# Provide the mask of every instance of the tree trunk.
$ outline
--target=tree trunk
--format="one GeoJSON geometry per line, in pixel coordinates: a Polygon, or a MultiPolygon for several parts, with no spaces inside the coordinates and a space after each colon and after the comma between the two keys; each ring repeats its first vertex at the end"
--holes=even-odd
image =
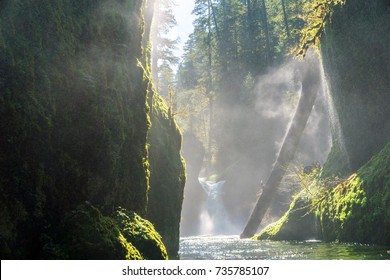
{"type": "Polygon", "coordinates": [[[208,43],[208,67],[207,72],[208,70],[208,76],[206,88],[206,95],[208,96],[209,100],[209,122],[208,145],[208,158],[207,156],[208,162],[208,172],[212,171],[211,170],[212,164],[212,141],[213,113],[213,98],[212,93],[213,89],[212,72],[212,31],[211,27],[212,15],[212,5],[211,0],[209,0],[208,3],[208,23],[207,21],[208,29],[208,40],[207,45],[208,43]]]}
{"type": "Polygon", "coordinates": [[[321,84],[320,72],[318,59],[315,59],[307,57],[310,67],[308,67],[306,63],[301,65],[302,81],[302,88],[301,97],[292,122],[272,171],[265,185],[262,193],[258,200],[246,226],[240,237],[243,238],[248,238],[253,236],[256,232],[273,199],[290,163],[293,159],[296,150],[311,112],[321,84]]]}
{"type": "Polygon", "coordinates": [[[272,56],[270,42],[270,37],[268,25],[267,12],[266,7],[265,0],[262,0],[261,3],[262,9],[262,14],[263,24],[265,35],[266,41],[267,57],[267,61],[268,65],[271,65],[272,63],[272,56]]]}
{"type": "Polygon", "coordinates": [[[288,40],[290,37],[290,33],[288,23],[288,18],[286,9],[285,0],[280,1],[282,2],[283,13],[285,26],[287,35],[288,40]]]}
{"type": "Polygon", "coordinates": [[[210,0],[209,4],[211,9],[211,11],[213,18],[214,23],[217,37],[218,41],[222,40],[221,39],[221,37],[217,22],[216,15],[216,14],[213,3],[210,0]]]}

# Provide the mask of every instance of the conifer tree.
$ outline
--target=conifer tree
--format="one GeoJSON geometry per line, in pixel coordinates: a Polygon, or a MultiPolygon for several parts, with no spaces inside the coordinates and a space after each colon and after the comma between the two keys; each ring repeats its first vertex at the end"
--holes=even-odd
{"type": "Polygon", "coordinates": [[[179,39],[172,39],[168,36],[171,29],[177,25],[176,19],[175,19],[172,8],[174,4],[172,0],[155,0],[155,12],[151,32],[152,54],[152,75],[155,87],[163,96],[167,96],[168,92],[168,85],[173,83],[173,67],[178,64],[179,59],[175,56],[174,51],[177,47],[179,39]]]}

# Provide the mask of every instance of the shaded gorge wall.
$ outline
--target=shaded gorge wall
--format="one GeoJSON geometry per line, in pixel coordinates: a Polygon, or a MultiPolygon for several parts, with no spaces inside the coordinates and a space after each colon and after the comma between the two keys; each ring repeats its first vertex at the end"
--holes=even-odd
{"type": "Polygon", "coordinates": [[[326,166],[327,173],[335,173],[344,174],[351,170],[355,171],[364,164],[374,155],[379,152],[390,139],[390,51],[388,47],[390,43],[390,3],[384,0],[374,1],[367,1],[356,0],[347,1],[345,5],[337,6],[332,16],[331,22],[326,26],[324,35],[321,40],[321,52],[334,108],[337,113],[341,134],[333,131],[333,139],[334,145],[326,166]]]}
{"type": "MultiPolygon", "coordinates": [[[[129,252],[130,238],[123,239],[125,229],[106,221],[118,206],[146,217],[148,207],[148,197],[155,185],[150,186],[150,164],[148,158],[148,132],[151,125],[150,109],[146,98],[151,84],[144,74],[146,54],[142,44],[150,26],[145,25],[143,15],[146,1],[138,0],[114,1],[94,0],[76,1],[72,0],[40,1],[25,0],[21,1],[1,1],[0,6],[0,209],[0,251],[2,258],[88,258],[89,254],[73,255],[59,245],[76,228],[80,235],[87,234],[86,238],[79,238],[81,249],[87,242],[100,246],[99,238],[88,241],[88,229],[80,230],[78,222],[95,224],[96,233],[102,233],[102,238],[125,248],[129,252]],[[81,219],[71,227],[69,220],[80,212],[81,219]],[[144,67],[137,67],[140,62],[144,67]]],[[[180,134],[173,124],[163,123],[160,128],[177,140],[171,150],[175,158],[180,158],[180,134]]],[[[104,254],[111,249],[103,248],[95,258],[131,258],[138,254],[104,254]]],[[[177,164],[177,168],[165,176],[183,176],[183,165],[177,164]]],[[[175,199],[175,205],[181,205],[181,199],[179,194],[175,199]]],[[[173,189],[181,191],[180,187],[170,184],[173,189]]],[[[161,210],[163,216],[169,210],[161,210]]],[[[159,217],[154,215],[153,220],[157,221],[159,217]]],[[[154,121],[161,116],[155,114],[154,121]]],[[[179,223],[174,218],[171,223],[179,223]]]]}

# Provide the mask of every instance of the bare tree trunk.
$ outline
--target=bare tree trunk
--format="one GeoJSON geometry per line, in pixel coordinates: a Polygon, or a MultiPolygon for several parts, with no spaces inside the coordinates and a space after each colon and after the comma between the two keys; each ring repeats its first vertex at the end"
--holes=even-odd
{"type": "Polygon", "coordinates": [[[217,38],[220,42],[221,38],[221,37],[217,22],[216,15],[213,3],[210,1],[209,3],[211,10],[216,31],[217,38]]]}
{"type": "Polygon", "coordinates": [[[288,18],[286,8],[285,0],[280,1],[282,2],[283,13],[285,26],[287,35],[288,40],[290,38],[290,34],[288,22],[288,18]]]}
{"type": "Polygon", "coordinates": [[[240,237],[243,238],[248,238],[253,236],[256,232],[276,193],[290,163],[293,159],[296,150],[311,112],[321,84],[320,72],[318,59],[308,58],[310,67],[301,64],[302,82],[302,88],[301,97],[292,122],[281,149],[268,180],[265,185],[262,193],[258,200],[246,226],[240,237]]]}
{"type": "Polygon", "coordinates": [[[207,171],[209,172],[211,171],[212,163],[212,134],[213,128],[212,130],[213,122],[213,97],[212,92],[213,88],[212,71],[212,32],[211,28],[212,14],[212,5],[211,0],[209,0],[208,3],[208,18],[207,22],[208,30],[208,42],[207,40],[208,48],[208,76],[206,88],[206,95],[208,96],[209,100],[209,122],[208,145],[208,158],[207,171]]]}
{"type": "Polygon", "coordinates": [[[272,57],[270,41],[270,37],[268,25],[267,11],[266,8],[265,0],[261,0],[262,12],[263,25],[266,39],[267,57],[268,66],[272,64],[272,57]]]}

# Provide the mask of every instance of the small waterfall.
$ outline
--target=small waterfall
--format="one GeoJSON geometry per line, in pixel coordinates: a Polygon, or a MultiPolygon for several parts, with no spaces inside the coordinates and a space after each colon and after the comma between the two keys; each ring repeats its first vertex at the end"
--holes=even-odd
{"type": "Polygon", "coordinates": [[[201,217],[201,234],[232,234],[233,227],[226,213],[225,207],[223,201],[223,194],[224,190],[223,188],[225,181],[211,182],[213,181],[207,181],[203,178],[199,178],[199,181],[207,196],[206,208],[202,212],[201,217]]]}
{"type": "Polygon", "coordinates": [[[342,153],[346,160],[349,168],[351,166],[350,161],[348,154],[346,150],[345,142],[338,115],[337,111],[336,111],[333,99],[330,93],[329,85],[326,77],[323,62],[321,57],[320,60],[320,64],[322,84],[323,93],[326,99],[330,121],[332,137],[333,144],[337,143],[340,147],[342,153]]]}

